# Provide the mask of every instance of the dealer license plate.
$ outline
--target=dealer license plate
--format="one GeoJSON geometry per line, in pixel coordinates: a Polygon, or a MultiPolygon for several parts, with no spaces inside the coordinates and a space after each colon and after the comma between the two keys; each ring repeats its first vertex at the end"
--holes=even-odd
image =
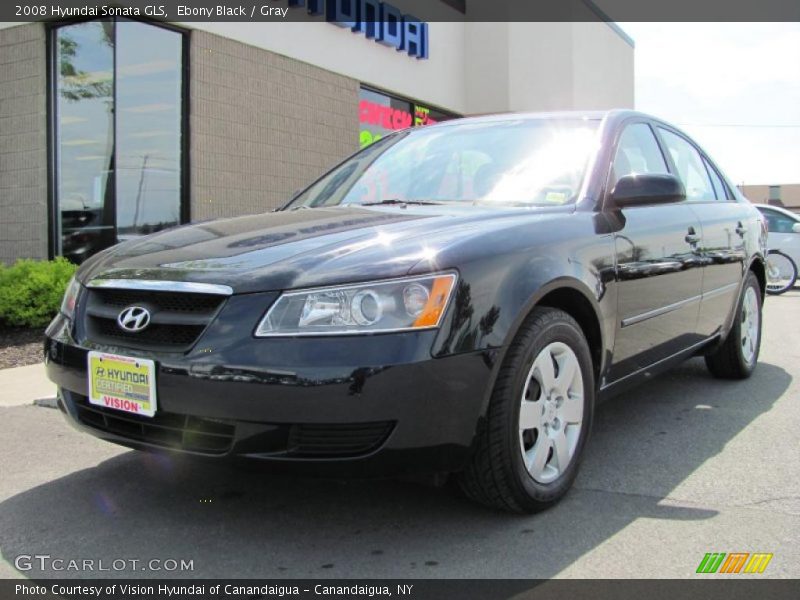
{"type": "Polygon", "coordinates": [[[89,402],[95,405],[153,418],[156,410],[155,365],[154,361],[92,351],[88,353],[89,402]]]}

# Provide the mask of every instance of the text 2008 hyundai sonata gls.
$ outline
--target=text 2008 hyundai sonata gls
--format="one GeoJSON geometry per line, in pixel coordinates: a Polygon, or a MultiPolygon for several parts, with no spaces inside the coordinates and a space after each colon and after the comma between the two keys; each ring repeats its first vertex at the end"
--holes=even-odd
{"type": "Polygon", "coordinates": [[[596,400],[690,356],[702,354],[714,375],[733,378],[749,377],[759,356],[766,231],[758,214],[699,147],[671,125],[636,112],[616,111],[604,114],[509,115],[466,119],[392,134],[354,155],[307,188],[280,211],[186,226],[117,245],[85,262],[66,292],[61,312],[49,327],[46,349],[48,375],[58,384],[61,407],[78,428],[104,439],[140,449],[169,449],[201,455],[254,457],[328,475],[363,474],[454,473],[466,494],[485,504],[513,511],[541,510],[563,497],[573,480],[587,441],[596,400]]]}

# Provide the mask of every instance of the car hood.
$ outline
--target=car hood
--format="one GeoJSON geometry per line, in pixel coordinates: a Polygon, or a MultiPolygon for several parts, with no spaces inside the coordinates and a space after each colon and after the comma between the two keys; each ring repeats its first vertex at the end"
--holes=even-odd
{"type": "Polygon", "coordinates": [[[433,261],[433,267],[445,269],[455,265],[435,264],[435,257],[448,247],[487,230],[519,223],[519,219],[546,219],[547,213],[523,209],[444,206],[409,206],[335,207],[285,211],[202,222],[176,228],[114,246],[87,261],[79,271],[79,279],[84,282],[95,278],[136,279],[224,284],[230,286],[237,293],[291,289],[402,276],[422,261],[433,261]]]}

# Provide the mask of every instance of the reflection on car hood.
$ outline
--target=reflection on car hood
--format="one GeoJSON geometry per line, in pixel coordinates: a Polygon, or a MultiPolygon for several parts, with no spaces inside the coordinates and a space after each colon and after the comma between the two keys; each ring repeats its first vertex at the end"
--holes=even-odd
{"type": "Polygon", "coordinates": [[[438,206],[336,207],[276,212],[191,224],[120,244],[89,260],[78,272],[83,283],[93,278],[143,279],[227,284],[238,293],[287,289],[402,276],[421,260],[429,260],[447,246],[511,219],[531,218],[536,211],[521,209],[438,206]]]}

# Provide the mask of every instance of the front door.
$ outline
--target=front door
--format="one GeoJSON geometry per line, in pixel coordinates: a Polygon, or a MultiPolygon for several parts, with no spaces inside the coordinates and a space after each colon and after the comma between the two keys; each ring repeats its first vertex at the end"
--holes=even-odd
{"type": "MultiPolygon", "coordinates": [[[[618,317],[612,364],[608,376],[608,384],[691,346],[698,341],[696,328],[701,296],[702,268],[697,242],[700,238],[700,222],[687,204],[676,203],[668,205],[633,207],[617,211],[613,216],[619,225],[615,237],[616,264],[618,287],[618,317]]],[[[668,173],[667,164],[649,124],[639,122],[627,125],[619,140],[608,189],[612,189],[619,178],[632,173],[668,173]]]]}

